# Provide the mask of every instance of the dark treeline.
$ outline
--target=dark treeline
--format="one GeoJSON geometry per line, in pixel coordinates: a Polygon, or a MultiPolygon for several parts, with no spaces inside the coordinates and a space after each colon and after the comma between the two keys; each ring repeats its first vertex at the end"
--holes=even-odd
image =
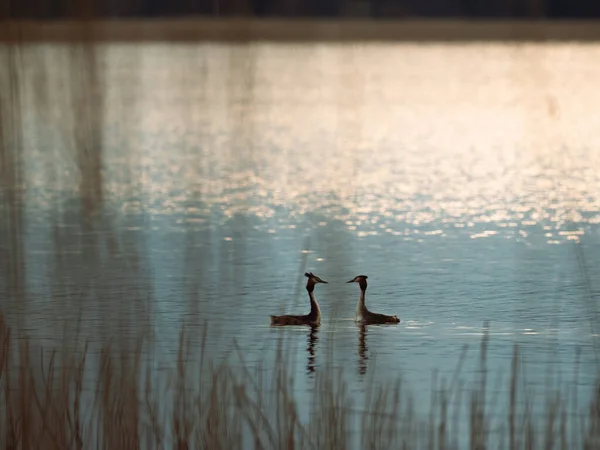
{"type": "Polygon", "coordinates": [[[585,18],[600,17],[600,2],[592,0],[285,0],[281,1],[269,0],[88,0],[84,1],[72,0],[2,0],[0,10],[0,18],[33,18],[56,19],[80,17],[84,15],[95,17],[177,17],[186,16],[289,17],[370,17],[383,18],[406,17],[458,17],[533,18],[585,18]]]}

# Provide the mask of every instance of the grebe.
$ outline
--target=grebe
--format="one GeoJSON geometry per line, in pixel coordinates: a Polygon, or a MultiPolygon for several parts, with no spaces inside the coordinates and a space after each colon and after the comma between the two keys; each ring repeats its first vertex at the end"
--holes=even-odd
{"type": "Polygon", "coordinates": [[[313,294],[315,284],[320,283],[328,284],[328,282],[321,279],[311,272],[304,273],[308,278],[306,286],[309,296],[311,309],[308,315],[294,315],[270,316],[271,325],[308,325],[315,326],[320,324],[321,318],[321,314],[319,306],[313,294]]]}
{"type": "Polygon", "coordinates": [[[400,319],[395,315],[386,315],[372,312],[368,310],[365,304],[365,298],[367,286],[367,275],[359,275],[346,283],[358,282],[360,287],[361,292],[357,306],[356,315],[356,322],[363,324],[388,324],[399,323],[400,319]]]}

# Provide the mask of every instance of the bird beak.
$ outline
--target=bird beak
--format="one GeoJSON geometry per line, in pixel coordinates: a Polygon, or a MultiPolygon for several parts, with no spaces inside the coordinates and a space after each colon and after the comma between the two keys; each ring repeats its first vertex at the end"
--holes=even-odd
{"type": "Polygon", "coordinates": [[[319,280],[320,283],[328,284],[328,282],[323,280],[319,280]]]}
{"type": "Polygon", "coordinates": [[[354,282],[354,279],[350,280],[345,283],[350,283],[354,282]]]}

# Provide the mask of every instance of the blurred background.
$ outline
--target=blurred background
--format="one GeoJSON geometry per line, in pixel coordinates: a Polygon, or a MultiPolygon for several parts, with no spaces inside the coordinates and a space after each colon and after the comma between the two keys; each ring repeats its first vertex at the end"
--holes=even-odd
{"type": "Polygon", "coordinates": [[[384,19],[425,17],[446,18],[450,17],[475,18],[592,18],[600,16],[600,7],[597,2],[586,0],[431,0],[424,1],[412,0],[315,0],[308,1],[290,0],[277,1],[273,0],[137,0],[117,1],[31,0],[17,1],[5,0],[2,13],[4,17],[57,18],[75,17],[83,11],[98,17],[152,17],[197,16],[252,17],[284,17],[373,18],[384,19]]]}
{"type": "MultiPolygon", "coordinates": [[[[367,411],[371,384],[384,385],[402,376],[418,413],[426,414],[435,396],[431,378],[437,373],[465,392],[482,371],[478,352],[484,335],[489,336],[486,370],[494,381],[483,403],[503,418],[509,403],[513,345],[518,343],[523,392],[547,393],[551,387],[580,399],[594,398],[598,373],[598,296],[600,292],[600,130],[600,48],[599,3],[580,0],[276,1],[3,1],[0,14],[0,309],[16,345],[26,339],[33,348],[78,353],[87,342],[92,356],[107,348],[121,355],[141,355],[157,384],[180,359],[180,330],[190,333],[188,362],[227,363],[235,371],[271,374],[278,363],[275,348],[284,344],[295,381],[292,391],[303,415],[311,408],[310,396],[321,391],[316,375],[332,368],[341,370],[355,408],[367,411]],[[330,282],[315,289],[324,317],[319,329],[269,327],[269,314],[307,313],[306,270],[330,282]],[[358,327],[353,321],[359,289],[346,281],[363,272],[370,277],[366,304],[374,311],[398,315],[403,321],[394,327],[358,327]]],[[[576,435],[584,400],[565,403],[565,415],[576,435]]],[[[532,409],[543,423],[544,395],[532,409]]],[[[91,358],[91,373],[101,365],[91,358]]]]}

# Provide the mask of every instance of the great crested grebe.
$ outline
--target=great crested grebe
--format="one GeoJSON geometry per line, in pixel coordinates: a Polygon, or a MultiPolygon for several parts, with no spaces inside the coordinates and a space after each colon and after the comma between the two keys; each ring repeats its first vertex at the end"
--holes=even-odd
{"type": "Polygon", "coordinates": [[[311,272],[308,272],[304,274],[308,278],[306,286],[309,296],[311,309],[308,315],[294,315],[270,316],[271,320],[271,325],[308,325],[315,326],[320,324],[321,318],[321,314],[319,306],[313,294],[315,284],[320,283],[328,284],[328,282],[321,279],[311,272]]]}
{"type": "Polygon", "coordinates": [[[363,324],[388,324],[399,323],[400,319],[395,315],[386,315],[372,312],[368,310],[365,304],[365,298],[367,286],[367,275],[359,275],[346,283],[351,283],[355,282],[359,283],[361,291],[357,306],[356,315],[356,322],[363,324]]]}

